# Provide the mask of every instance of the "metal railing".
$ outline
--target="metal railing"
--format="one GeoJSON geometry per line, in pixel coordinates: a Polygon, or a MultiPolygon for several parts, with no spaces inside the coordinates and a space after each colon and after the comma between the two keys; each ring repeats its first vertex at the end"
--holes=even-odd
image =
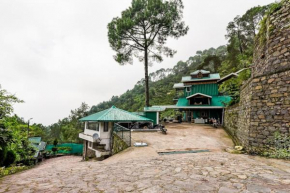
{"type": "Polygon", "coordinates": [[[131,130],[120,125],[116,123],[115,122],[113,130],[115,134],[119,136],[128,146],[131,146],[131,130]]]}

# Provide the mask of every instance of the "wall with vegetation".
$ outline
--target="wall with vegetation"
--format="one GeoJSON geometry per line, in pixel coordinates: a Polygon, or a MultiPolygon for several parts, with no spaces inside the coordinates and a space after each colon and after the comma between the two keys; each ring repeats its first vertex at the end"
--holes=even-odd
{"type": "Polygon", "coordinates": [[[113,155],[118,153],[128,148],[128,146],[117,134],[113,133],[113,148],[112,153],[113,155]]]}
{"type": "Polygon", "coordinates": [[[241,88],[240,101],[238,106],[227,108],[225,114],[225,127],[228,131],[238,143],[246,147],[248,151],[255,153],[261,153],[275,146],[273,142],[274,136],[278,132],[289,137],[290,119],[290,32],[290,1],[286,0],[279,3],[272,7],[270,7],[270,11],[262,22],[261,30],[257,37],[254,58],[254,64],[252,70],[252,78],[241,88]]]}

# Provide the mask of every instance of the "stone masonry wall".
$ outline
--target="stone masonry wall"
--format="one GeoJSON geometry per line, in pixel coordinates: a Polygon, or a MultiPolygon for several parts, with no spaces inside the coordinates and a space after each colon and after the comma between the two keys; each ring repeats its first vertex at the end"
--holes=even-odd
{"type": "Polygon", "coordinates": [[[283,4],[282,8],[270,15],[267,20],[267,29],[265,42],[256,41],[256,47],[254,55],[254,64],[252,70],[252,77],[241,89],[240,102],[238,106],[227,108],[225,112],[225,121],[224,119],[225,128],[233,137],[237,144],[245,146],[249,151],[257,153],[263,151],[265,147],[271,145],[270,140],[276,131],[289,135],[290,121],[290,0],[285,0],[283,4]]]}
{"type": "Polygon", "coordinates": [[[113,149],[112,151],[113,155],[118,153],[126,149],[127,147],[128,149],[128,146],[117,134],[113,133],[113,149]]]}
{"type": "Polygon", "coordinates": [[[228,107],[225,112],[224,122],[224,126],[227,131],[232,137],[235,143],[235,144],[240,145],[247,147],[249,142],[249,132],[250,124],[251,102],[251,89],[252,83],[251,79],[245,83],[241,89],[240,96],[241,99],[239,104],[232,107],[228,107]]]}

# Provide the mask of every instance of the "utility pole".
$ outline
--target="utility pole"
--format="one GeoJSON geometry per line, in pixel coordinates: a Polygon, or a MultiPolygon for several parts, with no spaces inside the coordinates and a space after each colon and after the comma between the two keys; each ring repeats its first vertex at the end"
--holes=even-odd
{"type": "Polygon", "coordinates": [[[28,121],[28,127],[27,134],[27,138],[29,138],[29,132],[30,120],[34,119],[32,118],[31,117],[28,121]]]}

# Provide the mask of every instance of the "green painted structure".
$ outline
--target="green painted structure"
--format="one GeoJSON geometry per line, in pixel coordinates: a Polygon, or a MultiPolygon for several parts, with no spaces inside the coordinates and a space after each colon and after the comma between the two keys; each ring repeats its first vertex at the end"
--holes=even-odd
{"type": "Polygon", "coordinates": [[[188,76],[182,77],[181,83],[177,83],[172,87],[176,89],[177,97],[173,99],[176,103],[175,105],[155,106],[143,108],[145,112],[155,112],[158,117],[158,112],[168,109],[176,109],[183,113],[183,121],[204,123],[209,122],[210,119],[218,119],[222,124],[223,120],[223,112],[226,105],[228,103],[231,101],[231,97],[224,95],[220,95],[218,90],[219,84],[228,79],[221,79],[219,73],[210,73],[210,71],[202,70],[198,70],[193,72],[188,76]]]}
{"type": "Polygon", "coordinates": [[[145,112],[145,117],[149,119],[153,120],[153,124],[157,124],[157,116],[156,112],[145,112]]]}
{"type": "Polygon", "coordinates": [[[137,115],[136,113],[132,113],[118,108],[114,106],[110,107],[112,108],[107,109],[91,115],[85,117],[80,119],[81,122],[93,121],[98,122],[123,122],[144,121],[148,121],[152,122],[152,120],[142,116],[137,115]]]}
{"type": "MultiPolygon", "coordinates": [[[[58,144],[56,147],[70,147],[71,150],[70,151],[64,150],[60,150],[57,152],[63,154],[76,155],[82,155],[83,151],[83,144],[71,143],[64,143],[62,144],[58,144]]],[[[54,145],[47,145],[45,149],[47,151],[51,151],[53,147],[55,147],[54,145]]]]}

